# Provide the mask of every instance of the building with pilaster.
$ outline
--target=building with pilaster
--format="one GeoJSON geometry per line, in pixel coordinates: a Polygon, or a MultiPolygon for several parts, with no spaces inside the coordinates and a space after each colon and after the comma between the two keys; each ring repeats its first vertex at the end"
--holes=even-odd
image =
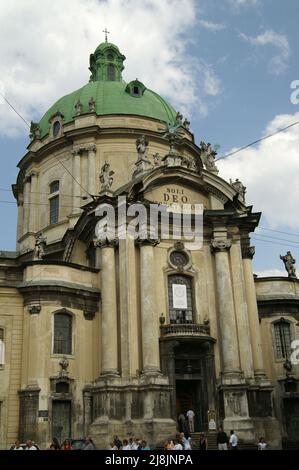
{"type": "Polygon", "coordinates": [[[257,442],[262,434],[273,447],[281,447],[282,438],[299,441],[299,368],[290,364],[291,342],[298,338],[299,283],[296,278],[254,278],[252,267],[254,252],[249,240],[260,221],[260,213],[245,203],[245,189],[239,181],[229,183],[219,176],[214,151],[208,143],[196,144],[188,122],[161,97],[136,79],[126,84],[122,78],[124,56],[114,44],[104,42],[90,56],[90,81],[80,89],[61,98],[48,110],[39,123],[32,123],[29,149],[20,161],[18,177],[13,189],[18,206],[17,247],[15,252],[0,252],[0,446],[5,449],[18,438],[23,441],[30,438],[46,448],[54,436],[60,439],[90,435],[99,446],[106,449],[113,435],[145,437],[152,446],[177,433],[179,414],[191,409],[195,411],[195,431],[210,431],[222,423],[227,432],[232,428],[244,442],[257,442]],[[175,234],[176,208],[181,204],[190,204],[191,220],[196,203],[203,206],[203,241],[197,249],[175,234]],[[119,237],[121,215],[125,224],[132,221],[136,203],[143,204],[146,216],[145,237],[119,237]],[[170,234],[153,237],[149,209],[154,202],[166,206],[170,222],[170,234]],[[115,209],[117,230],[114,237],[96,239],[96,230],[102,218],[97,209],[102,203],[115,209]]]}

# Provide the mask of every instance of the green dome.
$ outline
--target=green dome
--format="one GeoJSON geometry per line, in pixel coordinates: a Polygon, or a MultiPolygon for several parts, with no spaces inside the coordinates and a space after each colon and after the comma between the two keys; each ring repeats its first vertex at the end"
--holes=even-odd
{"type": "Polygon", "coordinates": [[[106,40],[106,42],[100,44],[90,56],[90,65],[89,69],[91,72],[90,82],[78,90],[71,93],[63,97],[54,104],[46,113],[41,120],[39,124],[32,123],[31,130],[33,136],[39,126],[40,138],[48,134],[52,123],[52,119],[56,115],[61,115],[64,124],[72,122],[76,115],[82,115],[93,112],[100,116],[107,115],[135,115],[152,118],[168,123],[175,123],[177,113],[166,101],[153,91],[149,90],[140,82],[136,79],[128,84],[124,83],[122,79],[122,71],[124,67],[123,63],[126,58],[119,50],[119,48],[106,40]]]}
{"type": "Polygon", "coordinates": [[[89,104],[90,98],[94,98],[96,114],[100,116],[105,115],[135,115],[153,118],[168,123],[174,123],[176,119],[176,111],[162,98],[154,92],[145,88],[143,92],[140,96],[134,96],[128,90],[129,85],[123,82],[113,81],[95,81],[87,84],[81,88],[59,99],[46,113],[42,118],[39,125],[42,138],[49,133],[50,125],[49,120],[58,112],[62,114],[64,124],[72,122],[75,116],[75,105],[79,100],[82,106],[81,114],[89,113],[89,104]]]}

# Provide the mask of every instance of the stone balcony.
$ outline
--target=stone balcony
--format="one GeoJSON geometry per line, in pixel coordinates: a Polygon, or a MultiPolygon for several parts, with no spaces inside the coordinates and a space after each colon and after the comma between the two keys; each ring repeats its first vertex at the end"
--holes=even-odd
{"type": "Polygon", "coordinates": [[[204,337],[210,337],[210,326],[205,324],[195,324],[184,323],[180,324],[169,324],[160,326],[161,332],[161,338],[172,337],[197,337],[195,338],[204,337]]]}

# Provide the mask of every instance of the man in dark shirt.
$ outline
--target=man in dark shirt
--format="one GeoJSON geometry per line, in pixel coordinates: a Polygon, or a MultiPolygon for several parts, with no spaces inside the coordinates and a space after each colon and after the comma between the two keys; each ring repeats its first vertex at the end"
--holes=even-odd
{"type": "Polygon", "coordinates": [[[218,450],[227,450],[228,440],[229,442],[227,434],[225,433],[222,427],[219,427],[218,433],[217,436],[217,440],[218,450]]]}

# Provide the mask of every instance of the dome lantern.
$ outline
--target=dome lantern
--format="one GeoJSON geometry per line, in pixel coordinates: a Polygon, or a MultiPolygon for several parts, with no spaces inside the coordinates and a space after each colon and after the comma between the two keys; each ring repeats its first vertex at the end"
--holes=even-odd
{"type": "Polygon", "coordinates": [[[99,45],[96,49],[94,53],[90,55],[90,65],[89,69],[91,72],[90,82],[100,81],[122,81],[122,72],[124,68],[123,62],[127,58],[119,51],[118,47],[113,44],[108,42],[104,42],[99,45]]]}

